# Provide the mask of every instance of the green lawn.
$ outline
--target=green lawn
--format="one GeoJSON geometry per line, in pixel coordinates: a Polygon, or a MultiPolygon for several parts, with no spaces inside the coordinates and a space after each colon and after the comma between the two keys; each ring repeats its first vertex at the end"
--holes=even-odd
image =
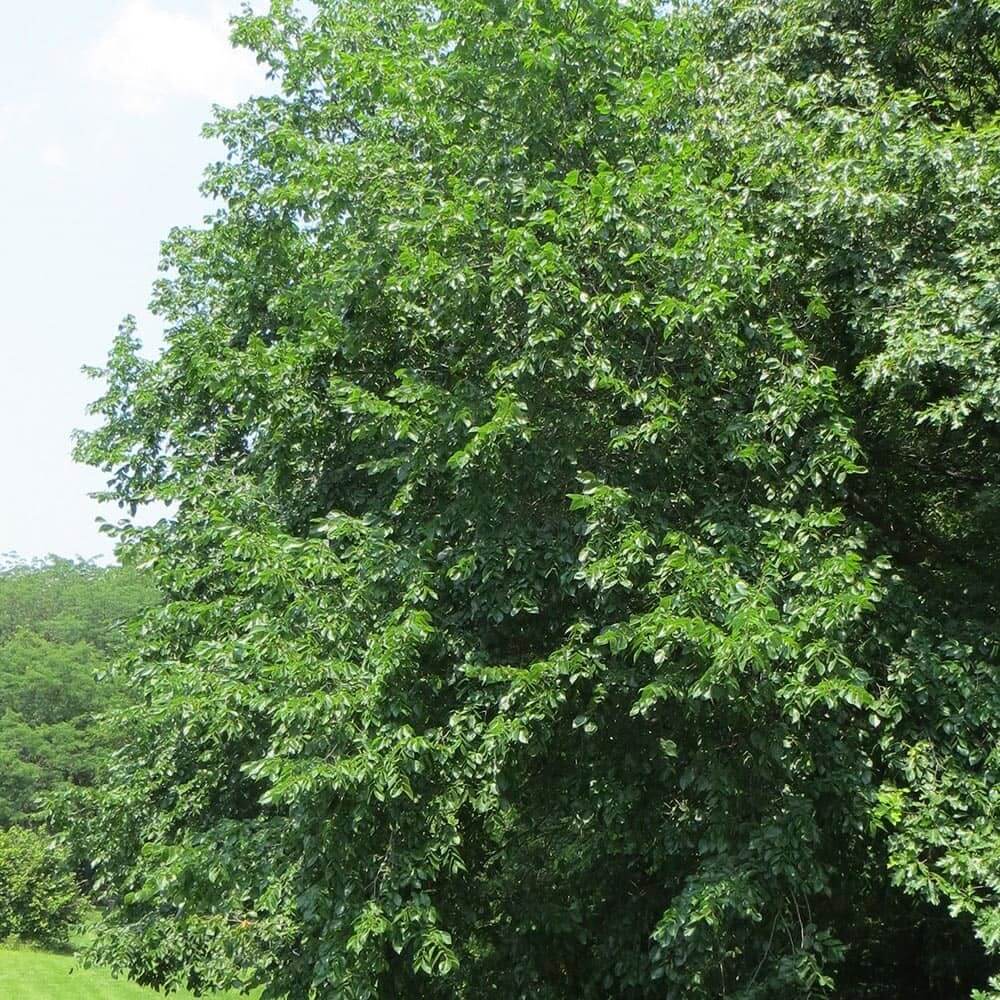
{"type": "MultiPolygon", "coordinates": [[[[0,947],[0,999],[5,1000],[150,1000],[163,996],[153,991],[114,978],[102,970],[82,969],[74,957],[20,948],[0,947]]],[[[191,994],[181,992],[170,995],[177,1000],[190,1000],[191,994]]],[[[218,1000],[237,1000],[235,994],[219,995],[218,1000]]]]}

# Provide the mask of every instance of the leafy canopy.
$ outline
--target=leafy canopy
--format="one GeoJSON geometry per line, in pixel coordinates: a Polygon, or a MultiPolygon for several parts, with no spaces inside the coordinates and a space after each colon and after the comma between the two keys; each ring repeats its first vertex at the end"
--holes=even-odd
{"type": "Polygon", "coordinates": [[[149,984],[265,985],[267,997],[881,997],[963,995],[985,986],[1000,943],[1000,687],[998,683],[1000,318],[1000,144],[996,5],[844,0],[662,5],[644,0],[322,0],[305,11],[275,0],[266,14],[238,19],[235,35],[272,69],[280,91],[219,113],[209,131],[229,148],[204,183],[223,206],[204,228],[171,233],[153,306],[170,327],[164,352],[150,361],[126,324],[103,371],[102,428],[80,439],[80,455],[109,472],[109,496],[132,508],[165,500],[175,515],[151,527],[120,524],[123,551],[149,567],[168,602],[150,613],[124,665],[143,704],[104,796],[94,851],[105,886],[120,897],[99,938],[98,956],[149,984]]]}

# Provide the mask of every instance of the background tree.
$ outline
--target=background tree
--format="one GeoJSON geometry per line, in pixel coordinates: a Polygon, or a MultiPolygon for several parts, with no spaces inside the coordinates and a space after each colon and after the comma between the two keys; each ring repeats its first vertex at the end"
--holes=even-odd
{"type": "Polygon", "coordinates": [[[54,560],[30,564],[14,563],[0,573],[0,827],[40,823],[40,802],[55,793],[91,785],[116,738],[98,727],[96,717],[123,702],[117,687],[98,679],[122,640],[115,627],[154,602],[153,590],[132,570],[100,567],[86,562],[54,560]]]}
{"type": "Polygon", "coordinates": [[[225,205],[206,228],[172,233],[153,307],[170,327],[162,355],[148,361],[126,325],[103,372],[102,429],[81,438],[79,454],[109,471],[109,495],[128,507],[169,501],[177,515],[150,528],[121,524],[123,549],[151,570],[168,603],[150,614],[123,667],[142,703],[104,796],[95,849],[104,882],[123,898],[101,933],[98,956],[150,984],[265,985],[267,997],[939,997],[985,988],[1000,939],[997,432],[1000,391],[1000,150],[992,6],[798,0],[691,6],[600,0],[321,1],[307,14],[276,0],[267,15],[240,18],[236,35],[273,69],[280,92],[219,114],[211,130],[230,150],[204,184],[225,205]]]}

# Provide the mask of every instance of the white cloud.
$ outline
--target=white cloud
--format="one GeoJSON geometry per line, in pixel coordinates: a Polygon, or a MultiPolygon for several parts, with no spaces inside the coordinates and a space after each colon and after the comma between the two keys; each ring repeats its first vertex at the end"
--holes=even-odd
{"type": "Polygon", "coordinates": [[[114,87],[123,106],[139,114],[156,111],[175,99],[189,99],[225,103],[233,103],[259,87],[264,75],[252,55],[231,46],[225,5],[213,2],[204,14],[197,16],[169,9],[167,0],[158,5],[151,0],[128,0],[87,55],[88,70],[96,78],[114,87]]]}

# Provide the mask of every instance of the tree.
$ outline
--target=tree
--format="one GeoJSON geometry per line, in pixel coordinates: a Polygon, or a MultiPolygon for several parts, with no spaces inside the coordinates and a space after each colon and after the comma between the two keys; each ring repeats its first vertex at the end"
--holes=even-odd
{"type": "Polygon", "coordinates": [[[69,929],[79,917],[81,900],[73,876],[67,867],[64,856],[53,848],[41,835],[25,829],[12,828],[0,831],[0,941],[15,935],[24,940],[50,945],[65,943],[69,929]]]}
{"type": "Polygon", "coordinates": [[[80,438],[79,455],[109,472],[109,496],[132,510],[154,500],[173,504],[174,516],[149,528],[121,522],[121,545],[167,595],[123,663],[143,704],[105,792],[96,853],[104,882],[122,897],[100,934],[98,956],[148,984],[264,985],[266,997],[937,997],[985,989],[1000,941],[998,594],[1000,148],[992,7],[969,1],[960,24],[931,5],[839,0],[676,5],[608,0],[323,1],[307,14],[283,0],[235,27],[279,80],[280,92],[219,113],[209,131],[229,148],[204,185],[224,206],[205,228],[173,232],[153,306],[170,327],[163,353],[149,361],[127,323],[102,371],[101,428],[80,438]]]}

